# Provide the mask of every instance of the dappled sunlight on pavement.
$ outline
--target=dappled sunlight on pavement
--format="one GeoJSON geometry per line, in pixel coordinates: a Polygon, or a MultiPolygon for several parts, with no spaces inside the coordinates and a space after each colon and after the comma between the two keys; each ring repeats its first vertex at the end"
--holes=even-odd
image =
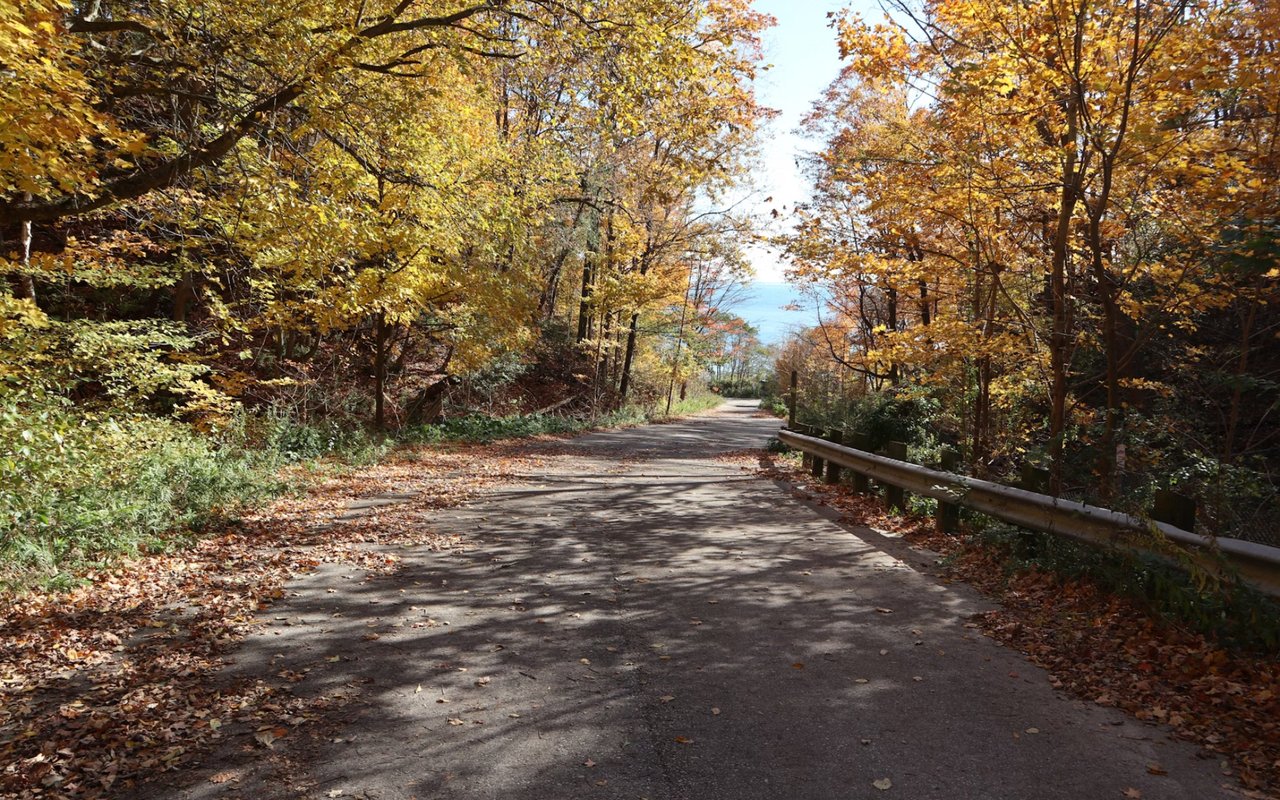
{"type": "Polygon", "coordinates": [[[439,511],[425,524],[468,545],[440,553],[382,544],[400,559],[396,572],[371,576],[346,565],[327,565],[294,583],[265,628],[244,643],[229,674],[285,676],[296,695],[321,700],[327,712],[265,744],[245,730],[204,765],[150,790],[154,797],[548,798],[845,798],[894,795],[915,798],[1113,798],[1132,788],[1150,798],[1228,797],[1215,765],[1155,729],[1054,693],[1043,672],[964,624],[987,605],[962,589],[942,585],[918,568],[927,558],[842,525],[722,455],[761,445],[778,425],[739,402],[707,418],[590,435],[568,441],[538,469],[491,489],[463,508],[439,511]],[[1146,768],[1157,761],[1168,774],[1154,777],[1146,768]]]}

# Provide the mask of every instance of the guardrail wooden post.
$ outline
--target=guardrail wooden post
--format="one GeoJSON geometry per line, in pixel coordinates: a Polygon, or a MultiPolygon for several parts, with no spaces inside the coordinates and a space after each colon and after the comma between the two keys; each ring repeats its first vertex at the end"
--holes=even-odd
{"type": "MultiPolygon", "coordinates": [[[[866,494],[871,492],[871,486],[869,478],[864,474],[855,470],[853,473],[853,488],[855,492],[866,494]]],[[[849,444],[855,449],[866,451],[870,450],[870,435],[860,432],[851,433],[849,444]]]]}
{"type": "MultiPolygon", "coordinates": [[[[955,533],[959,528],[959,506],[939,499],[935,521],[937,533],[955,533]]],[[[940,453],[940,466],[943,472],[957,472],[960,462],[960,454],[956,451],[945,447],[940,453]]]]}
{"type": "Polygon", "coordinates": [[[1164,522],[1186,531],[1195,532],[1196,507],[1195,499],[1167,490],[1158,490],[1155,494],[1151,517],[1157,521],[1164,522]]]}
{"type": "MultiPolygon", "coordinates": [[[[824,480],[825,484],[834,484],[838,483],[840,479],[841,469],[839,465],[832,461],[826,462],[826,468],[824,480]]],[[[841,430],[837,429],[833,429],[829,432],[828,441],[840,446],[843,442],[843,434],[841,430]]]]}
{"type": "Polygon", "coordinates": [[[1049,494],[1050,470],[1039,468],[1029,464],[1024,464],[1021,468],[1021,489],[1041,494],[1049,494]]]}
{"type": "Polygon", "coordinates": [[[796,425],[797,404],[798,392],[798,374],[796,370],[792,370],[790,376],[790,387],[788,405],[788,428],[794,430],[796,425]]]}
{"type": "MultiPolygon", "coordinates": [[[[1023,463],[1021,470],[1020,484],[1022,489],[1039,494],[1049,494],[1051,482],[1051,475],[1050,470],[1023,463]]],[[[1019,531],[1017,536],[1028,557],[1036,557],[1040,552],[1039,540],[1033,532],[1027,531],[1019,531]]]]}
{"type": "MultiPolygon", "coordinates": [[[[886,484],[886,498],[889,508],[901,511],[906,511],[906,492],[900,487],[886,484]]],[[[890,458],[901,461],[907,461],[907,445],[902,442],[892,441],[886,444],[885,455],[890,458]]]]}
{"type": "MultiPolygon", "coordinates": [[[[823,459],[815,455],[812,459],[811,466],[811,475],[816,478],[821,478],[824,472],[825,464],[823,459]]],[[[817,438],[824,438],[824,430],[817,428],[812,430],[811,435],[817,438]]]]}
{"type": "MultiPolygon", "coordinates": [[[[806,451],[802,451],[802,459],[801,464],[802,470],[811,470],[813,462],[813,455],[806,451]]],[[[810,426],[801,424],[791,425],[792,429],[804,435],[813,435],[813,431],[810,426]]]]}

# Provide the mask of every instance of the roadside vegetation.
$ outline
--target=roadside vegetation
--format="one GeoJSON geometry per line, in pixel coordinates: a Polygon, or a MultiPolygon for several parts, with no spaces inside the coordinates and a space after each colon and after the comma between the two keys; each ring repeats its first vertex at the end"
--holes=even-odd
{"type": "Polygon", "coordinates": [[[1279,16],[1268,3],[1192,4],[1182,2],[1037,4],[943,0],[922,8],[891,1],[892,22],[842,15],[835,26],[848,65],[808,116],[808,130],[826,144],[807,164],[814,192],[791,231],[778,239],[793,259],[791,278],[823,307],[822,323],[786,343],[770,387],[775,407],[795,370],[799,375],[799,422],[867,433],[875,448],[892,439],[908,443],[912,459],[935,465],[942,447],[956,450],[968,475],[1017,483],[1024,468],[1044,469],[1050,493],[1141,515],[1163,489],[1195,501],[1198,532],[1280,546],[1280,350],[1275,345],[1280,319],[1280,138],[1276,137],[1279,16]]]}
{"type": "Polygon", "coordinates": [[[399,443],[475,441],[575,431],[681,413],[698,405],[704,373],[735,321],[723,309],[748,273],[741,247],[750,227],[730,198],[753,156],[757,125],[769,115],[751,93],[765,18],[743,0],[479,4],[440,18],[423,3],[310,3],[286,15],[244,0],[127,3],[38,0],[0,8],[0,471],[0,577],[57,577],[125,553],[164,550],[294,484],[300,472],[280,468],[315,460],[371,464],[399,443]]]}
{"type": "Polygon", "coordinates": [[[0,442],[0,477],[6,486],[24,489],[0,491],[0,587],[69,587],[88,570],[103,568],[119,557],[161,553],[189,545],[210,528],[222,528],[252,508],[282,494],[301,493],[331,475],[399,459],[424,446],[489,443],[513,439],[570,435],[597,429],[635,425],[698,413],[718,406],[724,399],[698,384],[671,408],[630,406],[592,416],[540,414],[465,414],[434,424],[383,432],[337,424],[303,426],[286,418],[239,414],[228,419],[225,428],[198,432],[179,422],[144,418],[93,423],[47,412],[35,427],[16,424],[3,429],[12,439],[0,442]]]}

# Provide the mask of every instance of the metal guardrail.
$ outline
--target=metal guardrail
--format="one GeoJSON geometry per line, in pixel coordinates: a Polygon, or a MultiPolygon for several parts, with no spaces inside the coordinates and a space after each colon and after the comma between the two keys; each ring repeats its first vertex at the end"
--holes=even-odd
{"type": "Polygon", "coordinates": [[[1169,558],[1149,546],[1154,535],[1185,546],[1187,555],[1215,574],[1221,571],[1222,558],[1251,586],[1274,597],[1280,597],[1280,548],[1234,539],[1206,537],[1165,523],[965,476],[940,471],[837,444],[783,428],[779,435],[780,441],[832,464],[837,464],[876,481],[949,504],[968,508],[1028,529],[1169,558]]]}

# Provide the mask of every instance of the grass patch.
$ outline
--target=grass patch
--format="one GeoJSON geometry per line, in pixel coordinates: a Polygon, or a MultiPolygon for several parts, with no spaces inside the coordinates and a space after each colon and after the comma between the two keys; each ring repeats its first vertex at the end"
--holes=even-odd
{"type": "Polygon", "coordinates": [[[655,420],[673,419],[703,412],[716,408],[725,401],[725,397],[712,393],[699,393],[691,394],[684,399],[675,401],[672,405],[670,413],[666,413],[664,404],[661,411],[654,409],[651,413],[651,418],[655,420]]]}
{"type": "Polygon", "coordinates": [[[280,461],[275,453],[245,447],[236,430],[205,436],[180,423],[152,418],[82,418],[63,408],[45,408],[34,414],[10,406],[0,413],[0,583],[11,586],[34,582],[69,584],[71,573],[102,564],[117,556],[170,550],[212,522],[278,493],[284,486],[276,476],[280,461]]]}

